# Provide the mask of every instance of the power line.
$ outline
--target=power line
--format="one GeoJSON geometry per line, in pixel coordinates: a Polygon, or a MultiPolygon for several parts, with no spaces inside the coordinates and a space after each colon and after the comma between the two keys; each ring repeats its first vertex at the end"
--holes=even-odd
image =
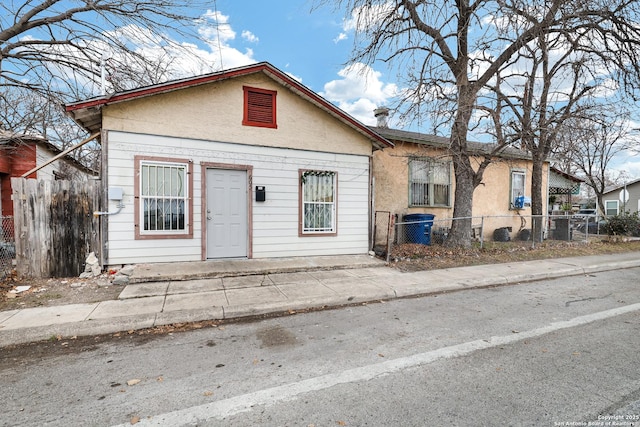
{"type": "Polygon", "coordinates": [[[217,6],[217,1],[213,0],[214,11],[216,19],[216,29],[217,39],[218,51],[220,59],[220,70],[224,69],[223,61],[221,44],[220,37],[220,25],[217,6]]]}

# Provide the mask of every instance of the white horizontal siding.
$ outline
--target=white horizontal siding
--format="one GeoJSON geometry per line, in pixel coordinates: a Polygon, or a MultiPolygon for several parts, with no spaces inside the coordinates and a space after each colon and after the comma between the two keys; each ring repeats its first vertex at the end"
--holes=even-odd
{"type": "MultiPolygon", "coordinates": [[[[201,205],[202,163],[219,163],[252,166],[252,245],[254,258],[348,254],[366,254],[368,247],[368,202],[369,158],[364,156],[256,146],[115,132],[110,132],[108,137],[109,187],[122,187],[124,194],[124,207],[120,214],[109,216],[109,265],[150,262],[193,261],[201,259],[202,238],[201,205]],[[164,157],[193,161],[193,238],[189,239],[169,239],[135,240],[133,210],[134,159],[136,155],[164,157]],[[316,169],[337,171],[338,180],[338,236],[299,237],[298,230],[299,169],[316,169]],[[266,202],[255,202],[255,186],[266,186],[266,202]]],[[[115,210],[115,203],[111,203],[110,210],[115,210]]]]}
{"type": "MultiPolygon", "coordinates": [[[[54,180],[54,173],[57,169],[56,161],[38,170],[37,175],[38,179],[45,180],[54,180]]],[[[43,148],[39,145],[36,145],[36,165],[40,166],[51,160],[54,156],[51,152],[43,148]]]]}

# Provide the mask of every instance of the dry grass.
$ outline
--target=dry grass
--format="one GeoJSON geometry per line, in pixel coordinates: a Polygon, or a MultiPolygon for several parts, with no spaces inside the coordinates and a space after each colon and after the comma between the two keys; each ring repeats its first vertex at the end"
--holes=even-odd
{"type": "Polygon", "coordinates": [[[486,242],[481,249],[477,243],[469,249],[455,248],[449,248],[438,245],[428,246],[417,244],[406,244],[397,246],[392,250],[390,259],[392,266],[404,271],[415,271],[448,268],[464,266],[513,262],[531,260],[619,253],[640,251],[640,240],[621,242],[604,241],[580,242],[547,241],[542,243],[537,243],[533,248],[531,242],[486,242]]]}

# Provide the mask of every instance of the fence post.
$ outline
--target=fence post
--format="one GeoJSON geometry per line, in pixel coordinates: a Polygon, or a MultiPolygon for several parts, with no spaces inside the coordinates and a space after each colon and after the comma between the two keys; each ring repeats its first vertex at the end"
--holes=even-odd
{"type": "Polygon", "coordinates": [[[392,247],[392,241],[391,243],[392,237],[391,238],[395,225],[395,215],[390,214],[389,226],[387,234],[387,247],[386,262],[389,263],[390,259],[390,254],[392,247]]]}
{"type": "Polygon", "coordinates": [[[480,249],[483,249],[484,241],[484,216],[482,216],[481,219],[480,239],[480,249]]]}

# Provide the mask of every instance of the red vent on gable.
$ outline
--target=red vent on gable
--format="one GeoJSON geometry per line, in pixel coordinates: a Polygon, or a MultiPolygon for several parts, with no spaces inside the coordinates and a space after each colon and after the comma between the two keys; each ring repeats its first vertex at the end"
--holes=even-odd
{"type": "Polygon", "coordinates": [[[244,112],[243,125],[264,127],[277,128],[276,115],[276,91],[267,90],[248,87],[243,87],[244,91],[244,112]]]}

